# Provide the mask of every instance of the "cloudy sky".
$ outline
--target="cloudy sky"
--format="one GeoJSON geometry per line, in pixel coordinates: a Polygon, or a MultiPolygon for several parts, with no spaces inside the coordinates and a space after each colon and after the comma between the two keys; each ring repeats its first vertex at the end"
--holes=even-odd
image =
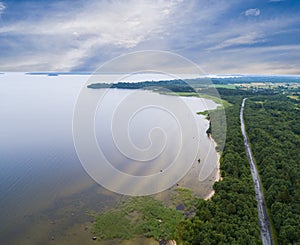
{"type": "Polygon", "coordinates": [[[125,1],[75,0],[63,1],[47,0],[43,1],[37,0],[0,0],[0,71],[95,71],[103,62],[120,55],[135,51],[146,50],[163,50],[177,53],[195,62],[208,74],[300,74],[300,0],[221,0],[169,1],[125,1]]]}

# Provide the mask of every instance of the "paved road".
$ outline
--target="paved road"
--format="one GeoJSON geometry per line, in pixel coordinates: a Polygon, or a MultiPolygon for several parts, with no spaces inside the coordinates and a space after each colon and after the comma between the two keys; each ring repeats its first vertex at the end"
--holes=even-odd
{"type": "Polygon", "coordinates": [[[272,234],[271,232],[269,219],[266,211],[266,207],[263,195],[260,178],[255,164],[247,136],[245,129],[245,126],[243,116],[244,109],[246,98],[244,98],[242,104],[240,114],[241,130],[243,135],[246,151],[250,166],[252,177],[254,184],[255,191],[257,202],[258,211],[259,219],[259,224],[262,242],[263,245],[273,245],[272,234]]]}

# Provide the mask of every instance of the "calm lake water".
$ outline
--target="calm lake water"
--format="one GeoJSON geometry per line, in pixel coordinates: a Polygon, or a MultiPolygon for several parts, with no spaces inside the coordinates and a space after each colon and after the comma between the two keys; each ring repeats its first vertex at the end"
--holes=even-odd
{"type": "MultiPolygon", "coordinates": [[[[124,197],[109,191],[99,185],[86,173],[77,156],[74,145],[72,133],[72,124],[73,112],[77,97],[88,76],[78,75],[70,75],[50,77],[42,75],[27,75],[16,73],[0,74],[0,116],[1,120],[0,135],[0,244],[81,244],[94,243],[91,239],[91,233],[93,218],[86,213],[93,211],[98,212],[112,206],[124,197]]],[[[147,91],[139,91],[117,90],[109,90],[109,95],[104,102],[107,106],[98,108],[95,120],[95,131],[98,142],[105,150],[107,158],[116,163],[115,167],[129,174],[142,175],[152,174],[168,166],[151,164],[152,168],[142,167],[137,162],[127,161],[113,161],[120,158],[113,143],[105,132],[105,122],[119,102],[134,92],[138,99],[150,94],[156,101],[167,100],[169,104],[178,99],[174,96],[161,95],[147,91]]],[[[205,132],[208,126],[208,122],[203,116],[195,114],[199,131],[200,143],[199,151],[191,168],[186,177],[177,182],[180,186],[192,188],[195,193],[202,197],[207,196],[211,191],[216,172],[218,156],[214,149],[213,143],[207,136],[205,132]],[[206,178],[199,180],[200,169],[206,178]],[[202,160],[198,163],[198,158],[202,160]]],[[[149,119],[158,118],[165,122],[166,133],[172,135],[173,146],[168,145],[165,149],[166,155],[171,158],[175,156],[178,148],[176,134],[172,134],[178,130],[177,123],[170,124],[171,119],[159,110],[149,109],[144,113],[140,113],[132,122],[131,129],[133,142],[142,147],[147,147],[149,138],[143,137],[156,122],[149,119]]],[[[216,104],[211,101],[195,98],[180,98],[195,112],[216,108],[216,104]]],[[[99,91],[90,89],[91,96],[99,91]]],[[[189,154],[189,146],[186,146],[186,154],[189,154]]]]}

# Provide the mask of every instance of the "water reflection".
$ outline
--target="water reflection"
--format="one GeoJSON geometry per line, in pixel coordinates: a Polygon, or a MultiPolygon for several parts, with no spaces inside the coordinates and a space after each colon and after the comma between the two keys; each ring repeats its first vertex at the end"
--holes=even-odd
{"type": "MultiPolygon", "coordinates": [[[[56,77],[38,76],[28,76],[20,74],[3,74],[0,79],[0,116],[1,120],[0,137],[0,240],[0,244],[10,244],[14,243],[31,244],[37,241],[44,244],[53,241],[53,237],[57,241],[68,234],[70,227],[87,222],[91,225],[91,221],[86,212],[91,210],[98,211],[112,205],[123,197],[109,192],[97,184],[87,175],[78,159],[73,145],[72,132],[72,120],[74,104],[80,89],[86,80],[86,76],[60,76],[56,77]]],[[[206,196],[211,190],[214,171],[208,180],[200,185],[198,178],[200,170],[205,171],[196,160],[187,177],[180,181],[179,185],[194,188],[199,195],[206,196]]],[[[205,131],[209,123],[201,116],[197,116],[201,140],[201,146],[197,158],[207,158],[210,165],[215,168],[217,160],[217,155],[212,146],[212,141],[207,138],[205,131]]],[[[145,132],[145,128],[140,127],[144,121],[143,117],[153,113],[153,118],[161,118],[160,112],[148,110],[145,114],[140,115],[132,125],[133,135],[133,141],[138,145],[147,147],[147,139],[138,137],[145,132]]],[[[124,171],[139,175],[152,173],[165,166],[147,168],[136,165],[131,168],[122,161],[117,167],[124,171]]],[[[183,98],[195,112],[202,110],[201,105],[198,98],[183,98]]],[[[101,126],[97,130],[98,141],[108,148],[107,153],[114,152],[101,133],[101,126]]],[[[111,98],[119,98],[125,95],[129,91],[113,90],[111,98]]],[[[173,157],[177,146],[169,148],[169,157],[173,157]]],[[[206,106],[212,108],[217,105],[211,101],[206,101],[206,106]]],[[[100,125],[101,113],[97,113],[96,125],[100,125]]],[[[177,130],[176,124],[168,126],[173,133],[177,130]]],[[[107,154],[108,159],[117,156],[114,154],[107,154]]],[[[88,237],[84,232],[77,236],[88,237]]],[[[142,96],[149,92],[140,92],[142,96]]],[[[167,116],[164,121],[170,121],[167,116]]],[[[172,141],[176,142],[176,135],[172,141]]],[[[84,227],[77,228],[84,231],[84,227]]],[[[175,99],[168,95],[170,100],[175,99]]],[[[69,237],[69,242],[74,238],[69,237]]]]}

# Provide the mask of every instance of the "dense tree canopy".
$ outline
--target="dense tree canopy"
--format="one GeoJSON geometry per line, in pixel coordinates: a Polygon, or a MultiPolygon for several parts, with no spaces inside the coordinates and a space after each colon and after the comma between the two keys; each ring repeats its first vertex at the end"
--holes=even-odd
{"type": "MultiPolygon", "coordinates": [[[[184,244],[261,244],[256,203],[253,184],[249,166],[244,147],[243,140],[240,129],[239,116],[239,111],[242,97],[234,96],[236,97],[226,97],[234,105],[226,109],[227,125],[227,136],[224,150],[221,159],[221,172],[223,180],[215,183],[214,188],[216,192],[212,199],[207,201],[203,200],[198,201],[196,214],[192,219],[188,219],[181,222],[178,228],[177,240],[181,241],[184,244]]],[[[210,112],[211,113],[218,113],[218,111],[210,112]]]]}
{"type": "Polygon", "coordinates": [[[279,244],[300,244],[300,150],[300,136],[299,132],[300,122],[300,118],[299,101],[290,99],[284,94],[278,94],[279,95],[259,96],[253,97],[247,101],[245,112],[246,127],[249,135],[252,146],[253,153],[261,175],[263,185],[265,189],[265,196],[267,205],[270,211],[278,239],[279,244]]]}

